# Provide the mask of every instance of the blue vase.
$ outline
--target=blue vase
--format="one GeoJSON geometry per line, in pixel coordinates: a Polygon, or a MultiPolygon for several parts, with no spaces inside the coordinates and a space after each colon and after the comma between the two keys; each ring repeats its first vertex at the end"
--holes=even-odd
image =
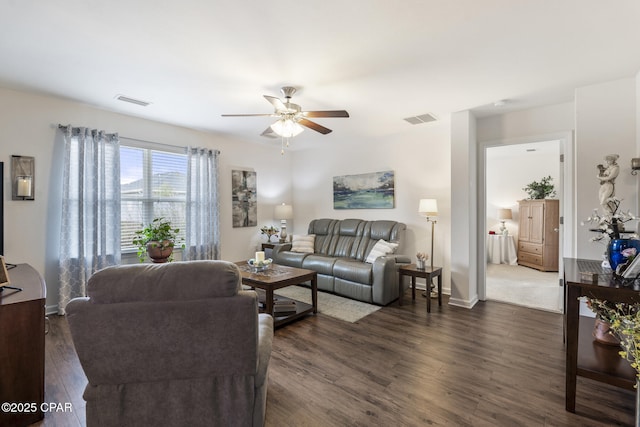
{"type": "Polygon", "coordinates": [[[623,250],[629,248],[636,248],[640,254],[640,240],[632,239],[612,239],[608,246],[607,254],[611,269],[615,272],[617,267],[622,263],[624,263],[626,259],[622,253],[623,250]]]}

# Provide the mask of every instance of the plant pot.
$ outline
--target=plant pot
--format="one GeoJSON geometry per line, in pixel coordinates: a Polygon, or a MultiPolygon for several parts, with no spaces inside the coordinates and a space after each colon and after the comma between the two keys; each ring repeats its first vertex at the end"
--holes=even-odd
{"type": "Polygon", "coordinates": [[[596,341],[602,344],[613,346],[620,346],[620,341],[617,336],[616,336],[610,332],[610,324],[596,317],[594,325],[594,329],[592,335],[596,341]]]}
{"type": "Polygon", "coordinates": [[[164,263],[168,262],[172,254],[173,250],[173,242],[166,240],[161,242],[155,241],[151,241],[147,243],[147,252],[149,257],[153,263],[164,263]]]}

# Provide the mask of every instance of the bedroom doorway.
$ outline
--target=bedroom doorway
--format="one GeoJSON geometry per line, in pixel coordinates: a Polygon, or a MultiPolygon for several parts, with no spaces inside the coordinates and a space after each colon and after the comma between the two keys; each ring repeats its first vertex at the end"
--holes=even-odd
{"type": "Polygon", "coordinates": [[[534,181],[539,182],[550,175],[556,194],[553,198],[561,200],[560,216],[562,216],[563,185],[562,141],[558,139],[535,141],[486,147],[484,163],[485,189],[484,235],[487,244],[484,273],[485,299],[519,305],[552,312],[563,312],[563,290],[560,279],[562,268],[562,226],[557,227],[559,245],[558,258],[559,268],[557,272],[544,272],[517,264],[517,251],[520,234],[519,225],[520,214],[518,201],[529,197],[523,188],[534,181]],[[502,226],[508,230],[507,236],[501,237],[502,226]],[[497,241],[501,247],[496,248],[497,241]]]}

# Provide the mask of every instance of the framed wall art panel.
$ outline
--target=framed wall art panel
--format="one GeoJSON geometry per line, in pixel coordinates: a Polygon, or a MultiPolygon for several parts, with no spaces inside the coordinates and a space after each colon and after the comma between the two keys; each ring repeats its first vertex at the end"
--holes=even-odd
{"type": "Polygon", "coordinates": [[[232,223],[233,227],[248,227],[257,226],[257,184],[255,171],[239,170],[232,170],[232,223]]]}
{"type": "Polygon", "coordinates": [[[383,171],[378,172],[354,175],[337,176],[333,178],[334,209],[387,209],[394,208],[395,186],[394,171],[383,171]]]}

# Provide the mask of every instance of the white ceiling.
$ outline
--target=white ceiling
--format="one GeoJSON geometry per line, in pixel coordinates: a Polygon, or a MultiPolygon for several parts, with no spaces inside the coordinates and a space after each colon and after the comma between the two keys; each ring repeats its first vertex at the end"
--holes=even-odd
{"type": "Polygon", "coordinates": [[[430,124],[410,125],[402,118],[428,113],[446,121],[452,112],[471,109],[482,115],[572,100],[575,87],[633,76],[640,70],[640,1],[634,0],[607,2],[600,0],[403,0],[325,0],[318,2],[295,0],[108,0],[0,0],[0,86],[53,94],[105,109],[263,143],[276,143],[258,135],[274,120],[267,118],[221,118],[222,113],[270,113],[273,108],[261,95],[281,96],[279,87],[291,84],[299,89],[293,100],[306,110],[347,109],[352,117],[315,119],[335,132],[325,136],[309,130],[297,137],[313,144],[326,139],[338,141],[361,141],[414,131],[430,124]],[[119,94],[151,102],[150,106],[142,107],[115,100],[119,94]],[[509,101],[499,109],[492,104],[502,98],[509,101]]]}

